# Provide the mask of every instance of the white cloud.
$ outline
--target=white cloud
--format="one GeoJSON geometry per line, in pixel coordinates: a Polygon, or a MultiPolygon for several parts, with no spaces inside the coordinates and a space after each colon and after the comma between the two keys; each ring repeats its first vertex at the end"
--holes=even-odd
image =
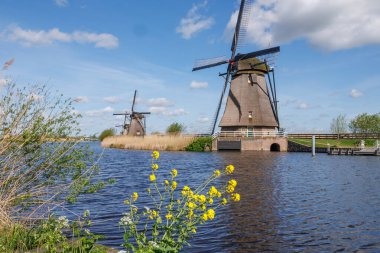
{"type": "Polygon", "coordinates": [[[8,81],[0,76],[0,88],[1,88],[7,85],[8,81]]]}
{"type": "Polygon", "coordinates": [[[32,93],[30,94],[29,94],[28,98],[32,100],[41,100],[45,97],[43,95],[35,94],[36,93],[32,93]]]}
{"type": "MultiPolygon", "coordinates": [[[[311,1],[297,0],[289,0],[285,1],[275,0],[257,0],[252,4],[251,14],[247,31],[247,40],[264,47],[275,44],[288,42],[299,39],[306,39],[312,45],[319,48],[330,51],[353,48],[371,44],[380,44],[380,6],[380,1],[366,0],[359,1],[355,0],[337,0],[333,1],[315,0],[311,1]]],[[[232,34],[237,18],[237,11],[232,14],[226,29],[226,34],[232,34]]]]}
{"type": "Polygon", "coordinates": [[[113,96],[109,97],[107,97],[103,98],[103,100],[109,103],[113,103],[114,104],[119,102],[120,100],[120,98],[113,96]]]}
{"type": "Polygon", "coordinates": [[[181,19],[180,24],[176,29],[177,33],[181,33],[183,38],[186,39],[190,39],[194,34],[198,33],[203,30],[211,28],[211,27],[214,23],[214,19],[211,17],[206,17],[198,13],[200,9],[204,8],[207,4],[207,1],[204,1],[204,2],[197,5],[193,4],[192,8],[187,13],[186,17],[181,19]]]}
{"type": "Polygon", "coordinates": [[[179,108],[171,111],[166,107],[160,106],[152,106],[154,107],[149,107],[149,111],[153,114],[161,115],[166,116],[177,116],[186,115],[187,113],[183,108],[179,108]]]}
{"type": "Polygon", "coordinates": [[[69,3],[68,0],[54,0],[55,4],[60,7],[64,7],[68,6],[69,3]]]}
{"type": "Polygon", "coordinates": [[[75,97],[73,100],[78,103],[85,103],[89,101],[89,100],[87,96],[77,96],[79,97],[75,97]]]}
{"type": "Polygon", "coordinates": [[[209,122],[209,118],[207,117],[199,117],[197,121],[200,123],[205,123],[209,122]]]}
{"type": "Polygon", "coordinates": [[[352,98],[356,98],[359,97],[363,95],[363,93],[356,89],[352,89],[350,93],[350,95],[352,98]]]}
{"type": "Polygon", "coordinates": [[[306,103],[302,102],[298,104],[296,108],[299,109],[309,109],[310,107],[310,105],[306,103]]]}
{"type": "Polygon", "coordinates": [[[171,102],[166,98],[152,98],[150,99],[149,99],[147,103],[149,105],[147,106],[154,107],[166,107],[174,105],[175,104],[171,102]]]}
{"type": "Polygon", "coordinates": [[[109,107],[102,108],[104,109],[96,110],[90,110],[85,112],[86,115],[89,116],[100,116],[106,114],[111,113],[115,110],[113,108],[108,106],[109,107]]]}
{"type": "Polygon", "coordinates": [[[75,109],[70,112],[74,115],[80,115],[80,111],[75,109]]]}
{"type": "Polygon", "coordinates": [[[176,109],[172,111],[168,111],[163,115],[168,116],[178,116],[185,115],[188,113],[182,108],[178,108],[180,109],[176,109]]]}
{"type": "Polygon", "coordinates": [[[164,114],[165,111],[166,113],[167,108],[163,107],[155,106],[151,106],[153,107],[149,107],[149,112],[151,112],[153,114],[164,114]]]}
{"type": "Polygon", "coordinates": [[[48,45],[52,44],[55,42],[67,42],[65,43],[74,42],[84,44],[94,44],[95,47],[101,48],[105,48],[110,49],[118,47],[118,38],[111,34],[105,33],[91,33],[83,31],[76,31],[72,33],[68,33],[62,32],[57,28],[53,28],[47,31],[43,30],[30,30],[24,29],[18,26],[11,26],[4,34],[8,40],[20,42],[23,46],[48,45]]]}
{"type": "Polygon", "coordinates": [[[204,82],[192,81],[190,85],[191,88],[196,89],[203,88],[207,88],[208,86],[208,82],[204,82]]]}

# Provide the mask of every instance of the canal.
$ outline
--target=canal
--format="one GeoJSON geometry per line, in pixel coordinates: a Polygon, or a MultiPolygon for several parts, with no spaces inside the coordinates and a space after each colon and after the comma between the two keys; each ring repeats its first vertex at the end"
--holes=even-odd
{"type": "MultiPolygon", "coordinates": [[[[236,190],[241,194],[241,201],[219,209],[214,220],[198,228],[197,233],[191,241],[192,246],[184,248],[183,252],[262,252],[266,251],[279,252],[380,252],[380,157],[329,156],[321,153],[313,159],[309,153],[247,152],[237,152],[192,153],[188,152],[162,152],[159,161],[158,180],[167,176],[172,168],[178,169],[178,187],[182,188],[185,184],[194,185],[206,178],[216,169],[220,169],[229,164],[235,165],[234,177],[238,183],[236,190]]],[[[150,152],[112,149],[105,149],[100,163],[102,179],[114,178],[117,182],[103,189],[98,193],[84,196],[70,209],[79,213],[86,209],[90,209],[93,222],[92,231],[107,236],[101,243],[118,249],[122,243],[123,231],[117,226],[122,213],[127,211],[123,201],[134,191],[138,191],[140,196],[139,201],[140,206],[150,206],[144,190],[149,187],[150,152]]],[[[103,152],[97,142],[91,146],[98,153],[103,152]]],[[[223,185],[229,178],[219,178],[217,184],[223,185]]]]}

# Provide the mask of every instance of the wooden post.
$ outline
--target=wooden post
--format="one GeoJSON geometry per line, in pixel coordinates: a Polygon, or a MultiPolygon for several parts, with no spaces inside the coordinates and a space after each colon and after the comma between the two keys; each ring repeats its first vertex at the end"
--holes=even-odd
{"type": "Polygon", "coordinates": [[[312,138],[312,155],[314,158],[315,154],[315,135],[313,135],[312,138]]]}

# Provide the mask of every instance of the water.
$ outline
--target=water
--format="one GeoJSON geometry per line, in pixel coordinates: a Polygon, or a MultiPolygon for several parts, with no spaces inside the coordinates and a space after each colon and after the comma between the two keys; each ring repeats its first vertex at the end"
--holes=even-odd
{"type": "MultiPolygon", "coordinates": [[[[238,152],[191,153],[180,152],[161,152],[159,173],[158,178],[167,177],[172,167],[179,171],[179,188],[186,184],[192,184],[206,178],[217,168],[221,168],[229,164],[235,164],[234,178],[239,182],[236,191],[241,194],[241,201],[228,206],[218,211],[214,220],[198,228],[196,236],[191,241],[192,247],[185,248],[183,252],[360,252],[380,252],[380,157],[329,156],[324,154],[317,154],[316,158],[312,158],[310,154],[300,153],[238,152]]],[[[100,163],[103,178],[115,178],[117,182],[95,194],[82,197],[72,209],[77,212],[90,209],[94,225],[91,230],[107,237],[102,244],[118,248],[122,241],[122,233],[117,224],[126,206],[122,203],[136,189],[140,194],[139,203],[148,205],[144,196],[144,191],[148,186],[150,152],[107,149],[100,163]]],[[[222,184],[229,178],[221,178],[218,183],[222,184]]],[[[100,151],[98,144],[94,144],[94,150],[100,151]]]]}

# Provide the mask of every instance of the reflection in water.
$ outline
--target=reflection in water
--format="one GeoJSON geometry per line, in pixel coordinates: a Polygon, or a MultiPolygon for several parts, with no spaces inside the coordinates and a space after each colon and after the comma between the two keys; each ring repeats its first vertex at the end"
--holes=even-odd
{"type": "MultiPolygon", "coordinates": [[[[241,195],[241,201],[217,210],[215,221],[207,223],[198,229],[196,236],[191,242],[194,246],[185,248],[184,252],[327,252],[342,251],[377,252],[380,247],[380,161],[378,157],[342,157],[319,155],[313,160],[309,154],[295,153],[245,152],[192,153],[178,152],[161,152],[159,171],[161,178],[169,173],[170,169],[177,168],[179,172],[180,189],[186,184],[192,185],[206,178],[214,169],[223,167],[229,164],[234,164],[236,168],[233,176],[238,182],[237,190],[241,195]]],[[[125,207],[122,202],[128,194],[137,189],[143,192],[148,186],[149,162],[150,152],[107,149],[102,162],[103,177],[119,179],[116,184],[103,190],[99,194],[83,197],[73,210],[80,212],[85,209],[90,209],[94,223],[93,231],[104,234],[108,237],[102,243],[115,247],[122,243],[122,233],[117,224],[125,207]]],[[[148,201],[140,193],[139,204],[148,206],[148,201]]],[[[229,178],[221,178],[217,184],[223,185],[229,178]]]]}

